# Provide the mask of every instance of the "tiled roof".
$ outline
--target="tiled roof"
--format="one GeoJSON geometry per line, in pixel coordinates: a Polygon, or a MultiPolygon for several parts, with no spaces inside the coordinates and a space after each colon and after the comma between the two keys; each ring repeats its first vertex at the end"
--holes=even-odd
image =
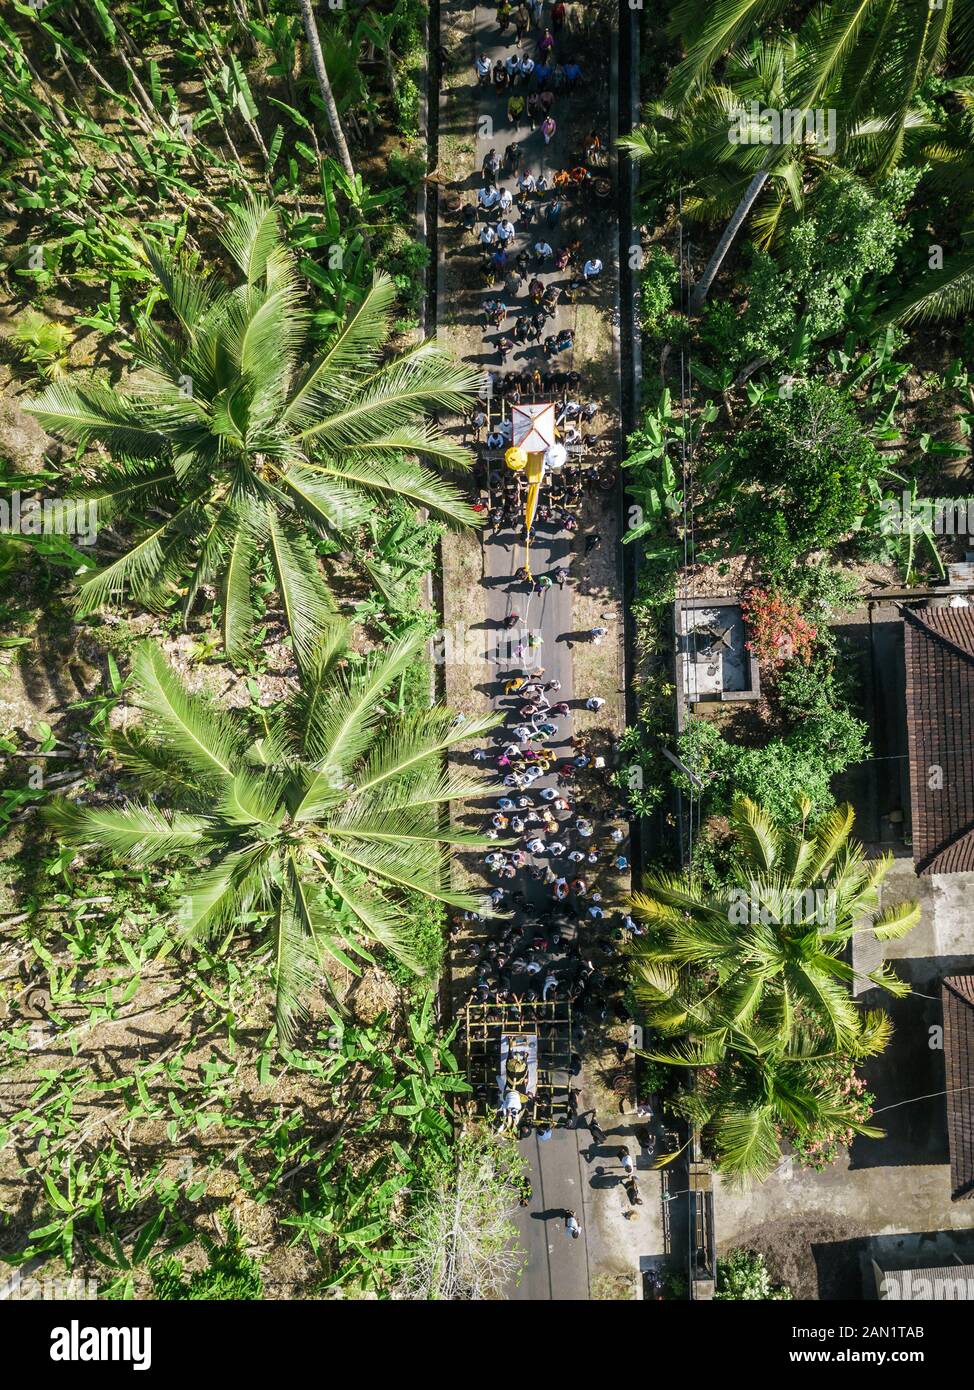
{"type": "Polygon", "coordinates": [[[942,986],[947,1115],[951,1176],[951,1195],[953,1200],[974,1197],[974,974],[944,978],[942,986]]]}
{"type": "Polygon", "coordinates": [[[974,610],[967,608],[904,610],[907,721],[909,738],[913,855],[917,874],[947,873],[974,870],[974,610]]]}

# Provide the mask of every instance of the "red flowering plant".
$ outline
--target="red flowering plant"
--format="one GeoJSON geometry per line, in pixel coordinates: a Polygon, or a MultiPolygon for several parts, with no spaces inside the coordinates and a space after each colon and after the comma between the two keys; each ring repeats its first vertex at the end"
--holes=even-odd
{"type": "Polygon", "coordinates": [[[798,603],[787,599],[777,592],[752,586],[742,597],[742,612],[748,631],[747,650],[754,652],[764,669],[775,669],[795,659],[805,665],[810,665],[818,629],[803,616],[798,603]]]}
{"type": "Polygon", "coordinates": [[[789,1128],[782,1129],[782,1137],[790,1141],[797,1157],[803,1164],[817,1171],[822,1171],[834,1162],[840,1148],[848,1147],[856,1134],[851,1124],[865,1125],[872,1113],[876,1097],[867,1090],[865,1081],[856,1075],[854,1062],[847,1059],[838,1059],[824,1066],[816,1065],[814,1088],[823,1119],[800,1132],[789,1128]]]}

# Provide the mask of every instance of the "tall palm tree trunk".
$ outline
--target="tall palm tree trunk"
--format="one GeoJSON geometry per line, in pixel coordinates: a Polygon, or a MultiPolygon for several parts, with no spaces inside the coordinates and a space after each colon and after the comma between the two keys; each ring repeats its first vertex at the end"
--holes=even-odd
{"type": "Polygon", "coordinates": [[[763,169],[754,175],[719,241],[701,278],[695,287],[690,300],[689,311],[692,317],[701,312],[712,284],[718,273],[742,224],[746,219],[769,178],[769,170],[763,169]]]}
{"type": "Polygon", "coordinates": [[[332,89],[327,73],[313,8],[312,0],[299,0],[307,41],[311,52],[312,64],[321,95],[324,102],[331,132],[342,166],[349,177],[354,178],[355,172],[332,89]]]}

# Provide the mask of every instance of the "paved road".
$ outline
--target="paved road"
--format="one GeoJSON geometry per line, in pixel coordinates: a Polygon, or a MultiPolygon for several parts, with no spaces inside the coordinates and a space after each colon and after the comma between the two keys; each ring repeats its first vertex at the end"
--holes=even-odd
{"type": "MultiPolygon", "coordinates": [[[[596,1176],[594,1166],[618,1167],[608,1149],[601,1161],[589,1153],[591,1138],[587,1130],[556,1128],[545,1142],[533,1135],[522,1143],[534,1191],[529,1207],[518,1212],[520,1238],[529,1258],[519,1286],[509,1294],[515,1300],[589,1300],[593,1270],[597,1264],[592,1242],[596,1227],[595,1205],[599,1192],[617,1183],[618,1177],[596,1176]],[[574,1208],[582,1224],[582,1236],[574,1241],[565,1231],[564,1212],[574,1208]]],[[[501,682],[506,674],[543,664],[546,678],[562,682],[556,700],[575,701],[572,652],[567,640],[573,635],[572,586],[553,587],[540,597],[512,580],[524,557],[522,538],[511,531],[485,532],[484,581],[487,588],[487,621],[492,633],[495,706],[510,712],[520,702],[502,695],[501,682]],[[516,643],[530,631],[542,635],[540,651],[517,658],[516,643]],[[519,628],[512,633],[503,628],[503,619],[514,611],[520,615],[519,628]]],[[[559,129],[551,144],[546,146],[540,129],[531,131],[524,120],[516,137],[506,118],[507,95],[486,87],[480,91],[479,125],[475,159],[478,170],[490,147],[502,158],[508,141],[517,137],[522,154],[522,167],[551,178],[556,169],[576,164],[580,139],[593,124],[585,95],[557,98],[554,110],[559,129]]],[[[538,524],[530,556],[535,576],[566,565],[577,575],[584,563],[584,545],[568,532],[538,524]]],[[[477,7],[476,16],[476,51],[487,53],[492,62],[515,51],[513,26],[501,37],[494,8],[477,7]]],[[[550,241],[556,250],[563,240],[578,234],[585,248],[585,227],[574,230],[567,216],[555,232],[539,221],[527,229],[517,222],[517,250],[539,239],[550,241]]],[[[506,368],[545,365],[539,348],[516,346],[506,368]]],[[[573,718],[562,719],[554,748],[559,762],[572,753],[573,718]]],[[[521,889],[532,902],[545,902],[548,890],[524,875],[504,887],[521,889]]],[[[563,302],[545,333],[575,326],[575,305],[563,302]]],[[[575,52],[570,38],[560,37],[554,53],[563,61],[575,52]]],[[[544,282],[568,283],[569,273],[539,272],[544,282]]],[[[530,311],[525,287],[517,300],[517,312],[530,311]]],[[[532,30],[521,51],[533,52],[536,35],[532,30]]],[[[557,364],[566,371],[575,365],[569,352],[557,364]]],[[[581,940],[596,928],[585,923],[576,930],[581,940]]],[[[501,176],[498,183],[515,191],[514,178],[501,176]]],[[[508,318],[502,331],[510,336],[514,319],[508,318]]],[[[502,335],[498,330],[488,335],[488,345],[502,335]]],[[[534,785],[532,792],[554,779],[549,777],[534,785]]],[[[484,290],[483,298],[497,296],[498,290],[484,290]]]]}
{"type": "Polygon", "coordinates": [[[521,1245],[529,1258],[519,1286],[510,1293],[511,1300],[543,1301],[548,1300],[586,1300],[590,1298],[592,1270],[589,1248],[589,1228],[590,1208],[587,1166],[583,1151],[583,1141],[589,1138],[586,1131],[554,1130],[550,1140],[541,1142],[534,1136],[520,1145],[531,1171],[533,1196],[528,1208],[519,1210],[517,1222],[521,1245]],[[582,1228],[581,1236],[575,1241],[566,1231],[564,1213],[566,1206],[575,1210],[582,1228]]]}

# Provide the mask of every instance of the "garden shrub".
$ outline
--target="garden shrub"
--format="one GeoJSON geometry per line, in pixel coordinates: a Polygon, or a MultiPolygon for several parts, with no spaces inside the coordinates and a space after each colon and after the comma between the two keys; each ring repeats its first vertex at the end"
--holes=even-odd
{"type": "Polygon", "coordinates": [[[790,1300],[793,1296],[788,1286],[773,1286],[763,1255],[753,1250],[735,1249],[717,1261],[717,1272],[715,1300],[790,1300]]]}
{"type": "Polygon", "coordinates": [[[865,508],[867,484],[881,473],[884,461],[874,443],[868,438],[852,402],[837,389],[818,379],[795,385],[791,394],[774,398],[758,407],[756,423],[729,440],[722,452],[732,477],[745,491],[735,500],[739,521],[735,540],[741,549],[761,559],[776,582],[814,550],[830,548],[856,528],[865,508]]]}
{"type": "Polygon", "coordinates": [[[702,335],[715,361],[726,362],[736,371],[755,362],[777,369],[801,367],[808,359],[812,344],[840,332],[848,323],[857,297],[865,298],[871,282],[893,271],[897,254],[909,234],[902,215],[920,177],[920,170],[901,168],[872,188],[852,174],[836,169],[823,181],[811,209],[787,229],[774,257],[766,251],[754,248],[743,278],[744,311],[739,314],[728,305],[711,305],[702,325],[702,335]]]}
{"type": "Polygon", "coordinates": [[[642,270],[640,282],[640,308],[642,329],[645,334],[655,336],[661,334],[672,316],[675,297],[679,283],[679,269],[673,257],[661,247],[651,247],[642,270]]]}

